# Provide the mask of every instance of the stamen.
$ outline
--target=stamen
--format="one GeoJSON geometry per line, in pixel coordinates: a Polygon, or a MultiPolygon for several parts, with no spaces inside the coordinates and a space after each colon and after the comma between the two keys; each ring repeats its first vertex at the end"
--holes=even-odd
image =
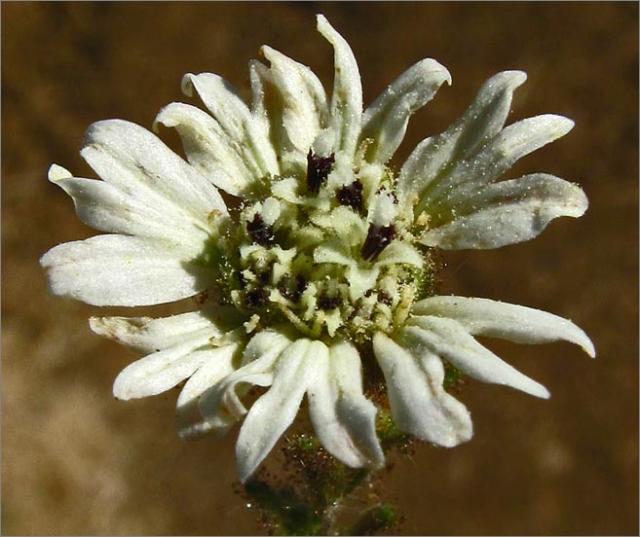
{"type": "Polygon", "coordinates": [[[307,158],[307,187],[310,192],[316,194],[318,193],[322,184],[326,181],[328,176],[332,169],[335,160],[334,153],[327,157],[315,156],[310,148],[307,158]]]}
{"type": "Polygon", "coordinates": [[[328,296],[330,295],[323,294],[318,297],[317,301],[317,305],[319,309],[326,310],[331,310],[337,308],[342,302],[342,298],[338,295],[328,296]]]}
{"type": "Polygon", "coordinates": [[[269,271],[263,271],[265,272],[260,272],[258,275],[258,279],[263,285],[267,285],[268,284],[271,277],[271,275],[269,271]]]}
{"type": "Polygon", "coordinates": [[[371,224],[369,228],[367,236],[361,250],[361,255],[365,260],[370,261],[375,260],[388,244],[392,242],[396,235],[396,231],[394,225],[382,226],[378,226],[371,224]]]}
{"type": "Polygon", "coordinates": [[[302,294],[308,285],[306,280],[299,273],[294,280],[290,277],[281,279],[278,289],[283,296],[295,303],[299,301],[302,294]]]}
{"type": "Polygon", "coordinates": [[[263,246],[272,246],[275,242],[275,237],[273,233],[273,228],[265,223],[263,219],[259,213],[256,213],[252,221],[247,223],[247,232],[251,239],[256,243],[263,246]]]}
{"type": "Polygon", "coordinates": [[[247,292],[245,296],[245,302],[248,308],[254,308],[262,306],[266,304],[268,299],[268,292],[263,288],[256,288],[247,292]]]}
{"type": "Polygon", "coordinates": [[[362,194],[363,190],[363,185],[357,180],[349,185],[341,187],[337,192],[337,198],[340,205],[352,207],[356,212],[361,212],[363,208],[363,198],[362,194]]]}

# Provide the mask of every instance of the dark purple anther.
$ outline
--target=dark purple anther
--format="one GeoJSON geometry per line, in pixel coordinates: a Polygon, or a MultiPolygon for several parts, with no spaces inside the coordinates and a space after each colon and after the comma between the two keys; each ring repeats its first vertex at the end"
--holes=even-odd
{"type": "Polygon", "coordinates": [[[268,302],[268,292],[263,288],[256,288],[247,292],[245,296],[245,301],[246,305],[250,308],[254,308],[258,307],[263,306],[268,302]]]}
{"type": "Polygon", "coordinates": [[[297,275],[294,281],[291,277],[281,280],[279,287],[281,294],[288,299],[297,303],[300,299],[301,296],[307,287],[307,282],[301,275],[297,275]]]}
{"type": "Polygon", "coordinates": [[[331,310],[337,308],[342,302],[342,298],[338,295],[331,296],[324,294],[318,297],[317,301],[317,305],[319,309],[326,310],[331,310]]]}
{"type": "Polygon", "coordinates": [[[266,224],[259,213],[256,213],[252,221],[247,223],[247,232],[251,239],[256,243],[263,246],[270,246],[275,243],[275,239],[272,227],[266,224]]]}
{"type": "Polygon", "coordinates": [[[369,228],[367,236],[361,250],[361,255],[366,261],[371,261],[375,260],[388,244],[392,242],[396,235],[395,227],[392,225],[379,227],[371,224],[369,228]]]}
{"type": "Polygon", "coordinates": [[[310,192],[316,194],[318,193],[322,184],[326,181],[328,176],[332,169],[335,160],[334,153],[327,157],[315,156],[310,148],[307,158],[307,187],[310,192]]]}
{"type": "Polygon", "coordinates": [[[349,185],[341,187],[337,192],[337,198],[340,205],[352,207],[356,212],[361,212],[363,208],[363,185],[357,180],[349,185]]]}
{"type": "Polygon", "coordinates": [[[271,275],[269,271],[265,271],[258,274],[258,278],[260,282],[264,285],[268,285],[271,275]]]}

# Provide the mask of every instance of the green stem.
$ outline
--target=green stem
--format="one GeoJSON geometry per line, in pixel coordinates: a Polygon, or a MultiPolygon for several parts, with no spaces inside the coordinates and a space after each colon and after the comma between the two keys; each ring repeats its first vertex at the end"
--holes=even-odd
{"type": "MultiPolygon", "coordinates": [[[[257,507],[268,533],[282,535],[371,535],[393,525],[395,521],[395,510],[389,505],[383,504],[374,490],[375,474],[366,469],[352,469],[339,462],[325,451],[314,436],[300,433],[287,436],[282,451],[284,462],[282,471],[277,472],[275,477],[264,470],[244,486],[248,502],[257,507]]],[[[407,437],[399,432],[387,412],[381,411],[378,418],[377,429],[385,452],[395,448],[403,449],[407,444],[407,437]]]]}

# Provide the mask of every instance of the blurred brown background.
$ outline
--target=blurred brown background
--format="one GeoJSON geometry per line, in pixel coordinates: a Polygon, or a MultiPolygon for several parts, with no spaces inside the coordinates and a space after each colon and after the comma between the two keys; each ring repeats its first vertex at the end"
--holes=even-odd
{"type": "Polygon", "coordinates": [[[476,438],[451,452],[420,444],[413,459],[399,459],[386,479],[386,496],[399,505],[407,520],[394,531],[406,534],[637,534],[638,530],[638,56],[637,3],[444,4],[312,3],[291,4],[152,3],[2,3],[2,320],[2,529],[4,534],[245,534],[261,531],[232,489],[234,436],[183,444],[172,430],[175,393],[126,404],[111,398],[111,383],[117,374],[136,354],[91,334],[86,319],[98,309],[48,296],[37,258],[55,244],[92,235],[74,216],[71,200],[46,180],[46,169],[54,161],[81,175],[93,176],[78,154],[84,131],[91,122],[110,117],[125,118],[149,127],[159,108],[173,100],[185,100],[178,88],[183,72],[218,72],[245,91],[248,87],[247,62],[265,42],[314,68],[328,86],[333,78],[330,46],[315,32],[314,13],[323,11],[350,43],[360,64],[367,103],[407,66],[424,57],[434,57],[450,69],[455,82],[414,118],[396,163],[401,162],[420,139],[440,131],[461,113],[483,81],[501,69],[519,68],[528,72],[529,81],[517,92],[511,120],[550,111],[574,118],[577,127],[565,138],[523,160],[510,175],[543,170],[581,183],[590,198],[591,208],[581,220],[557,220],[535,241],[494,251],[447,254],[442,292],[498,299],[548,310],[573,319],[590,334],[599,352],[595,362],[567,343],[542,346],[493,345],[507,360],[546,385],[554,395],[548,403],[500,387],[469,383],[460,396],[474,414],[476,438]]]}

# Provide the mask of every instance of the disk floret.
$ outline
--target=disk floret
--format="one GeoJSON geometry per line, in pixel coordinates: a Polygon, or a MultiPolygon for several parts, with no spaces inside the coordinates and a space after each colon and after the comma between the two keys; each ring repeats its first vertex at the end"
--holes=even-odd
{"type": "MultiPolygon", "coordinates": [[[[370,164],[358,157],[355,165],[333,154],[320,155],[310,149],[307,156],[307,167],[292,175],[272,177],[269,197],[247,197],[238,210],[216,226],[223,230],[218,241],[225,259],[237,259],[234,271],[224,271],[219,259],[211,261],[211,269],[216,271],[217,293],[221,302],[230,303],[250,318],[249,330],[283,321],[291,324],[303,334],[318,337],[348,336],[360,341],[370,340],[375,331],[392,332],[395,325],[403,321],[414,300],[426,296],[424,282],[433,279],[427,249],[418,245],[407,224],[409,220],[396,200],[393,171],[386,166],[370,164]]],[[[364,141],[359,155],[364,154],[368,141],[364,141]]]]}

